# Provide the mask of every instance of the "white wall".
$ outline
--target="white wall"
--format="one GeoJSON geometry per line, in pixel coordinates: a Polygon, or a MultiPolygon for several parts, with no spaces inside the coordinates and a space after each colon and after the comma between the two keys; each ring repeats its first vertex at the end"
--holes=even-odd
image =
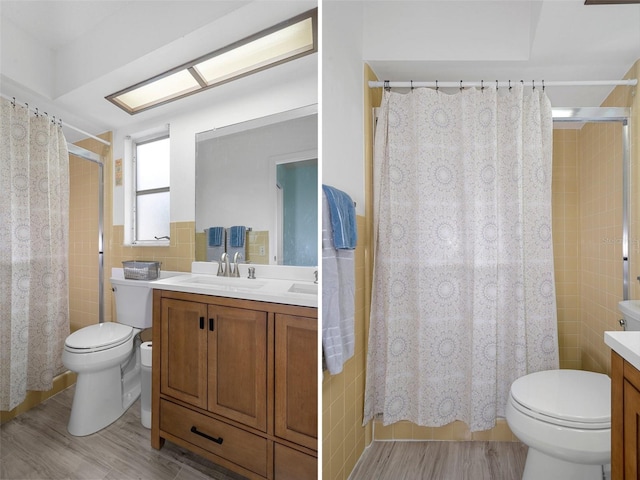
{"type": "Polygon", "coordinates": [[[323,26],[322,37],[322,74],[323,78],[321,114],[322,132],[322,183],[336,187],[348,193],[356,202],[358,215],[363,215],[365,203],[364,169],[363,110],[363,13],[364,2],[359,1],[324,0],[323,4],[322,17],[323,26]]]}
{"type": "MultiPolygon", "coordinates": [[[[318,103],[318,90],[317,73],[313,65],[319,60],[316,53],[257,74],[261,81],[257,88],[253,78],[247,77],[216,88],[212,98],[206,91],[191,98],[203,98],[202,107],[174,118],[155,119],[152,123],[142,123],[114,131],[113,160],[123,158],[125,136],[137,134],[169,123],[171,142],[171,201],[170,222],[195,221],[195,137],[196,133],[237,123],[318,103]]],[[[114,187],[113,216],[113,225],[124,225],[124,187],[114,187]]]]}

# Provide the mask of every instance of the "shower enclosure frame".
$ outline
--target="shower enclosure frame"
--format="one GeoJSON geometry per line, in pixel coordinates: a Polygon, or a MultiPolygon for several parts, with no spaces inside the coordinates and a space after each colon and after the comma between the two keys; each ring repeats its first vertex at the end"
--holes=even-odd
{"type": "Polygon", "coordinates": [[[97,164],[99,168],[98,175],[98,268],[98,289],[99,323],[104,323],[104,160],[102,156],[93,152],[68,142],[67,146],[69,154],[91,162],[97,164]]]}
{"type": "Polygon", "coordinates": [[[629,107],[573,107],[569,108],[555,107],[552,110],[553,123],[613,123],[617,122],[622,124],[622,155],[623,171],[622,184],[623,188],[622,211],[622,241],[621,239],[623,270],[623,300],[629,300],[630,273],[629,268],[629,257],[630,207],[630,119],[631,113],[629,107]]]}

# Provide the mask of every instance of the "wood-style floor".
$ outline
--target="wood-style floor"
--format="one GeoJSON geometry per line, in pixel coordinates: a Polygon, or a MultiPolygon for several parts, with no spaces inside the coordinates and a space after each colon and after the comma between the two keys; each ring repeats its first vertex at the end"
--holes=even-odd
{"type": "Polygon", "coordinates": [[[139,400],[117,421],[105,429],[85,437],[72,437],[66,428],[75,387],[71,387],[31,410],[0,426],[0,480],[22,480],[33,479],[43,480],[66,479],[91,480],[202,480],[206,479],[227,480],[247,480],[242,477],[169,442],[160,451],[150,447],[150,431],[141,425],[139,400]]]}
{"type": "Polygon", "coordinates": [[[351,475],[349,480],[518,480],[522,478],[527,451],[527,447],[519,442],[456,442],[426,441],[424,442],[374,442],[363,454],[351,475]]]}

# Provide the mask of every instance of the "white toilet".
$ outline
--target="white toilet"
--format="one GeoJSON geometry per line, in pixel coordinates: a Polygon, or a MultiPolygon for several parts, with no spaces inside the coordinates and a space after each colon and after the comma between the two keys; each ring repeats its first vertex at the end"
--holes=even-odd
{"type": "Polygon", "coordinates": [[[85,436],[96,432],[111,424],[123,414],[139,396],[141,391],[140,378],[140,342],[138,334],[141,330],[152,327],[152,290],[148,281],[128,280],[121,278],[110,278],[115,297],[118,323],[108,322],[85,327],[73,333],[66,339],[62,359],[64,365],[70,370],[78,373],[68,430],[73,436],[85,436]]]}
{"type": "Polygon", "coordinates": [[[610,378],[606,375],[591,372],[574,370],[552,370],[533,373],[519,378],[512,384],[506,410],[506,420],[513,433],[529,447],[523,476],[523,480],[600,480],[606,478],[610,470],[611,446],[611,421],[610,378]]]}

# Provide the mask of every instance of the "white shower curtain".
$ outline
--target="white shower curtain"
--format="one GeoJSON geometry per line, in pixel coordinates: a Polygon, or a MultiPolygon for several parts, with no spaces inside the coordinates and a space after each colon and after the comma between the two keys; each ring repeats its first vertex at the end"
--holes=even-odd
{"type": "Polygon", "coordinates": [[[68,154],[66,142],[60,126],[54,124],[47,116],[36,117],[25,108],[0,98],[0,335],[0,410],[11,410],[24,400],[27,390],[51,390],[53,377],[65,370],[61,358],[65,339],[69,332],[68,301],[68,220],[69,212],[68,154]]]}
{"type": "Polygon", "coordinates": [[[456,420],[464,421],[473,432],[493,428],[497,417],[503,417],[510,384],[526,373],[558,367],[556,309],[551,230],[551,180],[552,122],[550,101],[540,89],[525,91],[520,85],[509,90],[473,89],[450,95],[430,89],[416,89],[406,94],[385,91],[376,130],[374,168],[374,233],[375,259],[365,399],[365,423],[380,413],[385,425],[405,419],[424,426],[441,426],[456,420]]]}

